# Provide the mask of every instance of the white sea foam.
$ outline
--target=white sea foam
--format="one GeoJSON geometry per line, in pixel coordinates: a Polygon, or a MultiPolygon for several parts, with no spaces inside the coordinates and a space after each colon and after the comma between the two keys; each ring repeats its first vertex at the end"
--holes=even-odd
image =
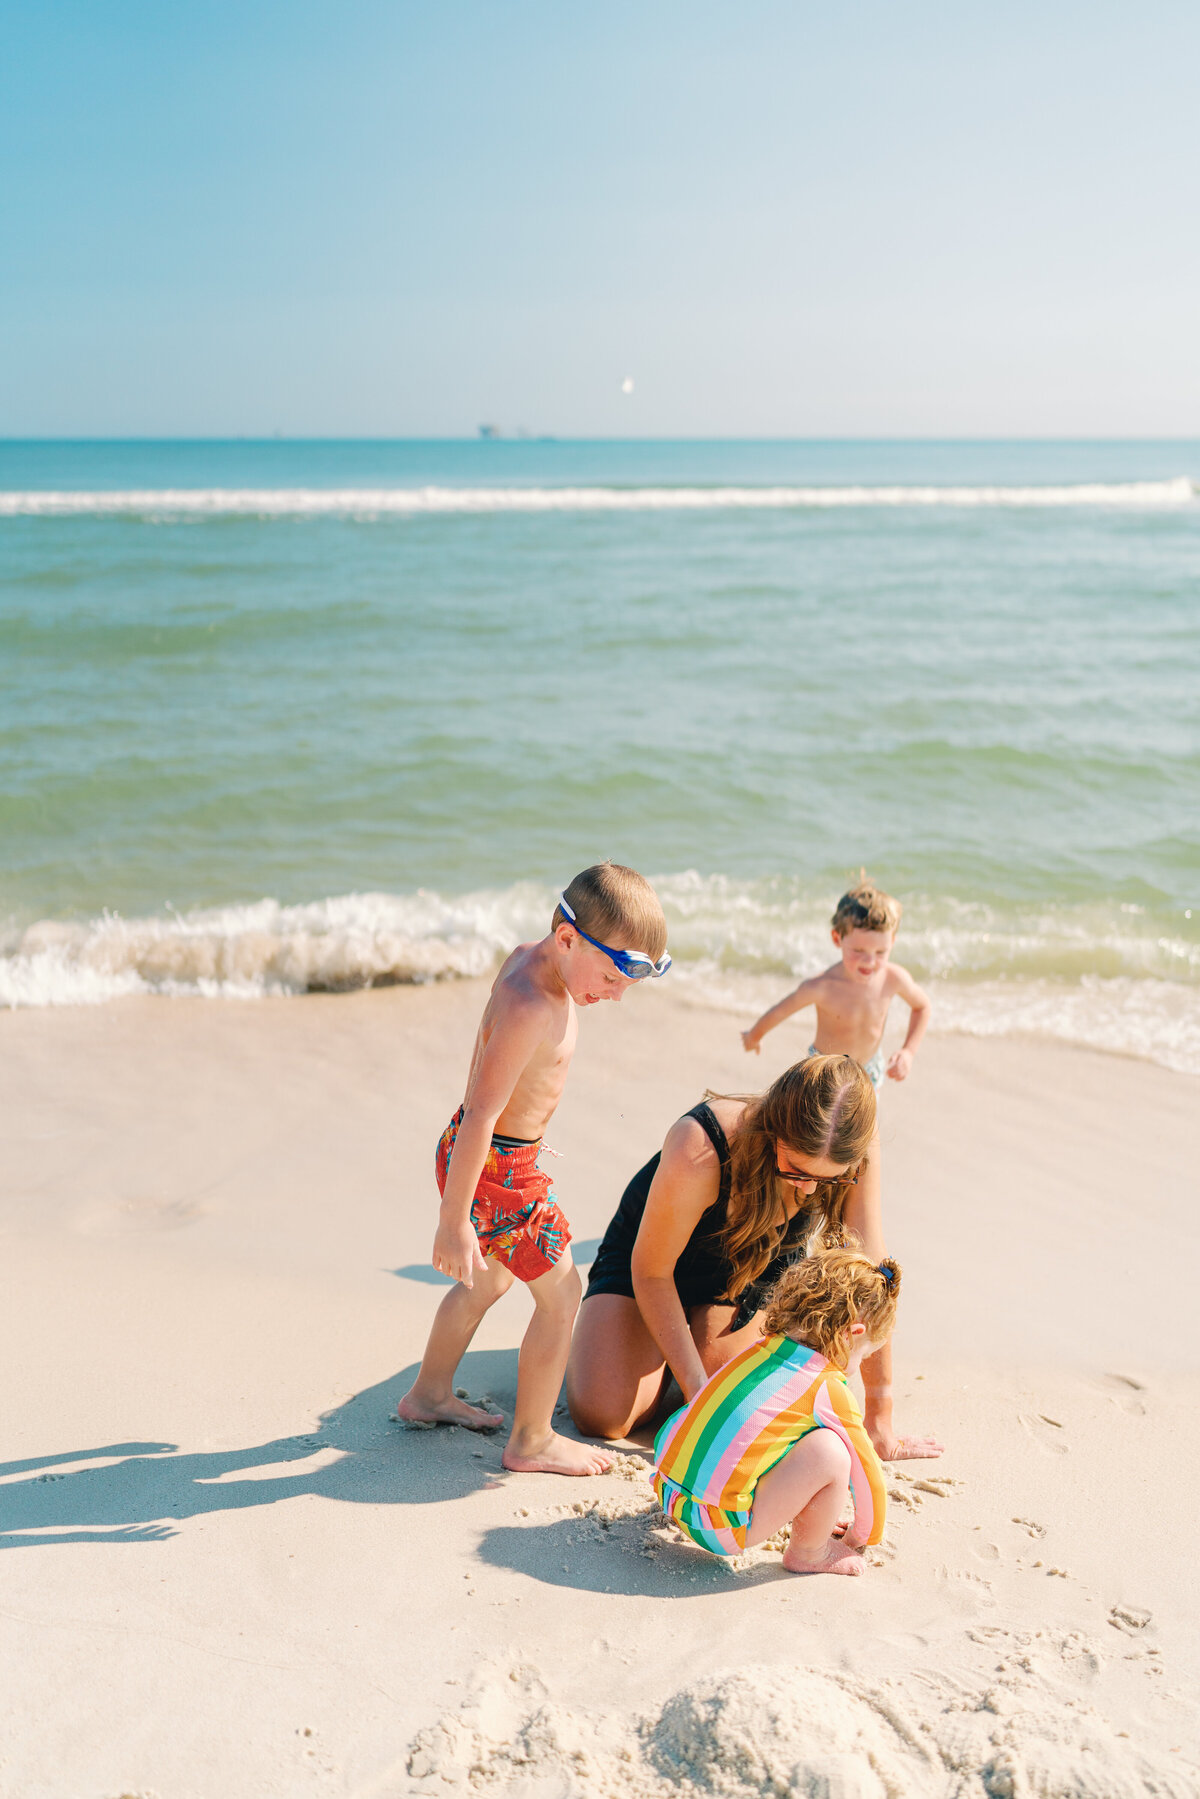
{"type": "MultiPolygon", "coordinates": [[[[451,898],[424,890],[405,895],[353,894],[295,907],[264,899],[256,904],[129,919],[110,914],[81,923],[45,921],[0,936],[0,1006],[94,1005],[136,994],[252,998],[489,974],[515,943],[545,932],[556,890],[530,882],[451,898]]],[[[900,955],[935,990],[935,1027],[986,1035],[1027,1033],[1142,1057],[1183,1072],[1200,1073],[1200,943],[1157,929],[1134,911],[1099,906],[998,911],[982,904],[915,898],[906,906],[900,955]]],[[[798,976],[816,971],[831,958],[827,924],[832,896],[812,896],[782,881],[749,882],[693,873],[659,878],[676,962],[671,984],[748,1022],[798,976]]]]}
{"type": "Polygon", "coordinates": [[[163,489],[75,491],[0,491],[0,516],[126,515],[155,518],[235,515],[292,517],[335,516],[358,518],[441,514],[819,509],[870,507],[1173,509],[1195,503],[1198,490],[1192,479],[1182,476],[1170,479],[1059,485],[938,486],[934,485],[718,487],[436,487],[353,489],[163,489]]]}

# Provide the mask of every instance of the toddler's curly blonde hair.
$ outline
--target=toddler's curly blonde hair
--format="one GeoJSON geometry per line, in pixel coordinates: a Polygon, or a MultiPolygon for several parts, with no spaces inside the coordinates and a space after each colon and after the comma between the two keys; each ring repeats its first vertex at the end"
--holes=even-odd
{"type": "Polygon", "coordinates": [[[861,1321],[871,1343],[884,1343],[894,1327],[901,1273],[899,1266],[890,1256],[877,1265],[856,1250],[834,1247],[822,1249],[796,1263],[784,1272],[768,1297],[764,1319],[764,1334],[785,1334],[813,1348],[836,1366],[845,1368],[849,1355],[849,1327],[861,1321]]]}

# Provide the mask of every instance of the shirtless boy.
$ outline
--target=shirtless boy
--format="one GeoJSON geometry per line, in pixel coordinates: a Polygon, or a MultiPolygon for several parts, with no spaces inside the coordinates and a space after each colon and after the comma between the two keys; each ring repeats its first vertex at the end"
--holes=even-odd
{"type": "Polygon", "coordinates": [[[439,1307],[417,1379],[397,1407],[401,1420],[493,1430],[503,1418],[455,1396],[454,1373],[486,1311],[519,1279],[528,1285],[535,1309],[521,1346],[513,1427],[501,1461],[510,1470],[581,1475],[601,1474],[612,1465],[608,1454],[554,1432],[553,1421],[582,1287],[569,1250],[571,1234],[548,1179],[536,1166],[543,1132],[560,1100],[577,1037],[576,1007],[620,998],[635,981],[667,972],[666,925],[657,896],[641,875],[619,864],[603,863],[583,871],[567,886],[544,940],[520,946],[508,957],[494,983],[475,1044],[464,1101],[439,1142],[436,1167],[442,1199],[431,1262],[456,1282],[439,1307]]]}
{"type": "Polygon", "coordinates": [[[840,899],[832,919],[832,939],[841,957],[821,974],[807,980],[760,1017],[741,1037],[747,1051],[759,1052],[763,1036],[789,1016],[811,1005],[816,1007],[816,1028],[810,1054],[848,1054],[860,1063],[878,1090],[885,1076],[896,1081],[906,1080],[929,1021],[931,1002],[907,970],[889,960],[902,910],[898,902],[864,878],[840,899]],[[898,997],[910,1007],[909,1025],[903,1046],[883,1065],[882,1038],[891,1002],[898,997]]]}

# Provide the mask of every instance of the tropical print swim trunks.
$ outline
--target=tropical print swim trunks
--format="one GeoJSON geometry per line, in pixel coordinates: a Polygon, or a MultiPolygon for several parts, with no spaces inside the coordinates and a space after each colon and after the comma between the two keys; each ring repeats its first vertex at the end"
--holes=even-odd
{"type": "MultiPolygon", "coordinates": [[[[540,1140],[514,1146],[493,1140],[473,1199],[470,1216],[484,1256],[495,1258],[526,1284],[545,1274],[558,1263],[571,1239],[570,1227],[555,1198],[550,1178],[536,1166],[542,1145],[540,1140]]],[[[461,1107],[442,1135],[437,1148],[436,1171],[439,1193],[444,1193],[449,1164],[462,1113],[461,1107]]]]}

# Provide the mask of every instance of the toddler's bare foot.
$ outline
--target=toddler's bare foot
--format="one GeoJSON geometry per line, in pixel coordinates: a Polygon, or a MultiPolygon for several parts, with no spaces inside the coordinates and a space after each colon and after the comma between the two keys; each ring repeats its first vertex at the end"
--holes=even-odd
{"type": "Polygon", "coordinates": [[[830,1573],[851,1576],[862,1575],[866,1566],[861,1550],[833,1536],[817,1548],[799,1545],[793,1536],[783,1555],[783,1566],[790,1572],[801,1574],[830,1573]]]}
{"type": "Polygon", "coordinates": [[[508,1470],[521,1472],[541,1472],[580,1476],[602,1474],[612,1467],[612,1458],[599,1448],[564,1437],[552,1431],[542,1442],[524,1449],[516,1449],[511,1438],[502,1453],[502,1464],[508,1470]]]}
{"type": "Polygon", "coordinates": [[[497,1429],[503,1422],[503,1416],[470,1404],[454,1395],[427,1404],[417,1397],[415,1387],[397,1402],[397,1415],[401,1421],[430,1425],[456,1425],[475,1431],[489,1432],[497,1429]]]}

